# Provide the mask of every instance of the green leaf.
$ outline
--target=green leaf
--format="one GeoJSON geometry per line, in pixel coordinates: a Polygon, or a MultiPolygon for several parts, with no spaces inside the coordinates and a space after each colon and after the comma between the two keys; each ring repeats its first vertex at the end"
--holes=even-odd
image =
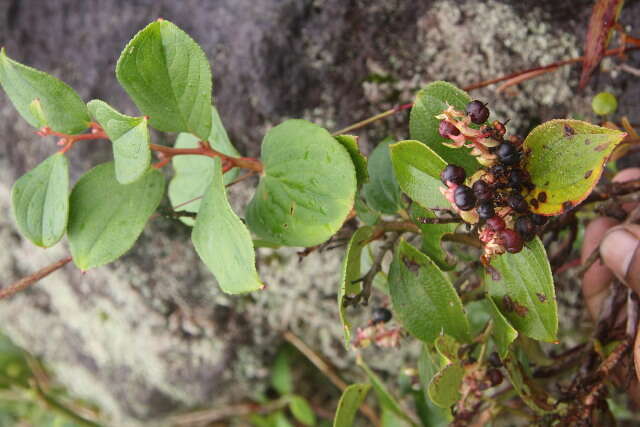
{"type": "Polygon", "coordinates": [[[462,384],[462,380],[465,372],[460,363],[456,363],[447,365],[436,374],[431,381],[428,388],[428,393],[431,400],[437,405],[443,408],[448,408],[457,402],[461,396],[459,391],[462,384]]]}
{"type": "Polygon", "coordinates": [[[428,147],[417,141],[401,141],[390,146],[392,162],[396,177],[401,188],[410,198],[425,208],[451,208],[450,204],[438,189],[443,186],[440,179],[441,172],[447,166],[446,162],[428,147]]]}
{"type": "Polygon", "coordinates": [[[289,120],[269,130],[263,141],[261,158],[265,169],[256,192],[246,211],[246,219],[250,229],[263,239],[289,246],[313,246],[324,242],[339,230],[353,207],[356,189],[356,177],[355,168],[347,150],[324,129],[305,120],[289,120]]]}
{"type": "Polygon", "coordinates": [[[387,214],[395,214],[401,206],[401,193],[400,188],[396,179],[390,157],[389,146],[393,143],[393,139],[387,138],[375,147],[368,160],[368,167],[369,181],[362,187],[362,192],[369,206],[378,211],[387,214]]]}
{"type": "Polygon", "coordinates": [[[66,230],[69,213],[69,185],[68,162],[63,154],[58,153],[53,155],[18,179],[13,187],[11,196],[13,211],[19,231],[32,242],[41,247],[51,247],[62,238],[66,230]]]}
{"type": "Polygon", "coordinates": [[[373,234],[373,228],[369,226],[365,226],[355,231],[350,240],[346,250],[342,267],[340,286],[338,293],[338,299],[339,315],[343,328],[345,344],[348,348],[351,338],[351,325],[346,316],[345,298],[348,296],[353,296],[362,291],[362,282],[357,280],[360,280],[363,274],[361,267],[361,256],[363,248],[365,248],[373,234]]]}
{"type": "MultiPolygon", "coordinates": [[[[427,344],[423,344],[418,362],[418,370],[421,387],[420,393],[423,395],[428,394],[429,385],[440,368],[433,359],[427,344]]],[[[437,427],[444,427],[449,425],[452,420],[452,418],[449,410],[441,407],[434,404],[430,397],[425,400],[425,407],[420,415],[423,425],[437,427]]]]}
{"type": "Polygon", "coordinates": [[[400,405],[397,400],[393,397],[379,377],[379,376],[372,371],[367,364],[363,361],[361,357],[358,357],[356,361],[359,366],[366,372],[371,382],[377,397],[379,403],[382,408],[393,412],[414,426],[415,424],[412,419],[407,415],[405,410],[400,405]]]}
{"type": "Polygon", "coordinates": [[[461,346],[455,339],[447,335],[442,335],[437,337],[434,343],[435,347],[439,354],[443,357],[449,362],[454,362],[459,360],[458,353],[461,346]]]}
{"type": "Polygon", "coordinates": [[[364,199],[357,194],[355,202],[355,208],[357,217],[366,225],[375,225],[380,219],[381,213],[376,211],[368,206],[364,199]]]}
{"type": "Polygon", "coordinates": [[[300,396],[296,395],[291,395],[289,398],[289,408],[295,419],[301,423],[308,426],[312,426],[316,424],[316,418],[315,414],[306,399],[300,396]]]}
{"type": "Polygon", "coordinates": [[[233,294],[253,291],[260,289],[264,286],[259,279],[255,265],[255,255],[251,236],[247,228],[234,212],[228,202],[222,175],[221,162],[219,158],[215,158],[214,175],[209,188],[203,198],[192,233],[192,241],[199,256],[216,278],[221,288],[225,292],[233,294]]]}
{"type": "Polygon", "coordinates": [[[0,83],[11,101],[22,117],[32,126],[38,128],[46,126],[57,132],[72,134],[79,133],[89,127],[90,119],[86,106],[77,93],[65,83],[46,73],[16,62],[7,56],[4,47],[0,51],[0,83]]]}
{"type": "Polygon", "coordinates": [[[431,259],[406,242],[402,240],[396,250],[389,274],[389,283],[391,298],[394,310],[400,323],[413,335],[419,339],[430,343],[443,333],[451,336],[462,342],[468,342],[470,338],[469,333],[469,325],[459,297],[450,281],[431,259]]]}
{"type": "Polygon", "coordinates": [[[381,424],[380,422],[381,427],[405,427],[409,424],[407,422],[392,411],[383,408],[381,418],[381,424]]]}
{"type": "Polygon", "coordinates": [[[106,103],[100,100],[93,100],[88,103],[88,107],[91,114],[103,129],[112,142],[116,176],[117,180],[122,184],[129,184],[140,178],[147,170],[150,164],[151,156],[149,145],[150,140],[146,117],[131,117],[118,112],[106,103]]]}
{"type": "Polygon", "coordinates": [[[557,309],[552,274],[545,250],[540,240],[538,238],[526,244],[522,251],[516,254],[506,253],[495,258],[491,264],[498,272],[501,280],[493,281],[490,274],[486,274],[486,281],[490,297],[505,317],[516,330],[535,339],[552,342],[556,340],[558,325],[557,309]]]}
{"type": "Polygon", "coordinates": [[[368,167],[367,158],[361,153],[358,142],[358,137],[353,135],[340,135],[335,137],[336,140],[346,148],[350,155],[356,170],[356,176],[359,188],[369,180],[368,167]]]}
{"type": "Polygon", "coordinates": [[[74,262],[82,270],[106,264],[120,257],[131,248],[143,230],[146,223],[159,204],[164,193],[164,178],[160,171],[151,168],[135,183],[124,185],[116,181],[114,164],[110,162],[98,165],[83,175],[73,189],[70,199],[70,214],[68,228],[68,237],[74,262]]]}
{"type": "Polygon", "coordinates": [[[281,395],[287,395],[293,393],[293,378],[291,368],[291,363],[290,358],[291,354],[290,347],[286,346],[282,346],[277,354],[273,365],[270,371],[270,382],[274,389],[281,395]]]}
{"type": "Polygon", "coordinates": [[[355,416],[359,408],[364,401],[371,386],[370,384],[352,384],[347,387],[342,394],[335,415],[333,425],[335,427],[352,427],[354,424],[355,416]]]}
{"type": "Polygon", "coordinates": [[[524,141],[524,150],[528,153],[526,167],[536,188],[527,196],[528,200],[536,199],[537,203],[530,203],[535,214],[554,215],[572,208],[587,197],[600,178],[607,159],[626,134],[618,131],[597,126],[582,121],[562,119],[549,121],[533,129],[524,141]]]}
{"type": "MultiPolygon", "coordinates": [[[[169,184],[168,195],[172,205],[180,210],[197,213],[201,203],[201,198],[210,185],[214,172],[214,162],[211,157],[199,155],[181,155],[172,157],[172,163],[174,170],[174,176],[169,184]]],[[[240,154],[232,144],[222,123],[216,107],[212,106],[212,124],[211,131],[207,140],[213,149],[231,157],[240,157],[240,154]]],[[[174,148],[198,148],[200,139],[188,133],[180,133],[175,142],[174,148]]],[[[232,169],[224,174],[224,183],[227,184],[233,181],[238,175],[238,169],[232,169]]],[[[192,226],[194,222],[193,218],[181,217],[181,221],[186,224],[192,226]]]]}
{"type": "MultiPolygon", "coordinates": [[[[530,378],[526,374],[523,368],[513,353],[509,352],[508,356],[501,359],[506,370],[510,381],[517,393],[528,406],[539,414],[544,414],[552,412],[556,409],[556,403],[552,397],[548,394],[530,378]]],[[[559,406],[557,409],[561,409],[559,406]]]]}
{"type": "Polygon", "coordinates": [[[471,99],[468,94],[451,84],[443,81],[437,81],[429,84],[417,94],[415,102],[410,115],[410,132],[411,138],[422,142],[434,151],[448,163],[464,167],[468,176],[472,175],[480,166],[473,156],[469,155],[470,149],[466,148],[449,148],[442,144],[448,140],[439,135],[438,129],[440,121],[434,117],[440,114],[450,105],[463,112],[471,99]]]}
{"type": "Polygon", "coordinates": [[[487,304],[494,323],[492,334],[493,339],[495,343],[501,358],[506,357],[508,353],[510,344],[517,338],[518,333],[500,311],[493,300],[490,298],[486,298],[487,304]]]}
{"type": "Polygon", "coordinates": [[[419,221],[420,218],[434,218],[437,216],[432,212],[423,208],[417,204],[411,206],[411,217],[421,231],[422,237],[421,251],[428,255],[442,270],[450,270],[455,267],[447,261],[452,257],[441,247],[441,242],[443,235],[453,233],[459,225],[454,223],[448,224],[425,224],[419,221]]]}
{"type": "Polygon", "coordinates": [[[208,137],[211,128],[212,78],[210,66],[204,53],[198,44],[188,35],[174,24],[165,20],[159,20],[150,24],[142,30],[130,41],[121,54],[116,67],[116,77],[140,110],[149,117],[149,124],[156,129],[167,132],[190,132],[203,139],[208,137]]]}

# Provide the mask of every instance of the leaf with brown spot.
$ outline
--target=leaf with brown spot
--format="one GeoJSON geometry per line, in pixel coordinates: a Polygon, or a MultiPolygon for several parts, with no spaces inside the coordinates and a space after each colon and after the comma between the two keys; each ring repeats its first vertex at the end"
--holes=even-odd
{"type": "Polygon", "coordinates": [[[606,48],[609,42],[613,27],[616,23],[622,7],[624,0],[598,0],[593,8],[590,20],[584,48],[584,57],[581,77],[580,82],[580,88],[584,88],[594,70],[602,59],[606,48]]]}
{"type": "Polygon", "coordinates": [[[542,341],[555,341],[558,327],[558,320],[553,281],[550,267],[544,247],[539,238],[527,243],[521,252],[514,254],[507,253],[493,259],[491,263],[494,268],[500,272],[502,279],[498,281],[492,280],[489,274],[484,277],[489,296],[506,319],[518,332],[542,341]],[[540,300],[539,294],[545,296],[546,302],[540,300]]]}
{"type": "Polygon", "coordinates": [[[555,215],[564,211],[568,202],[574,207],[587,197],[601,176],[605,163],[615,148],[625,137],[625,133],[576,120],[563,119],[549,121],[533,129],[525,140],[524,147],[531,151],[526,159],[525,167],[535,188],[527,197],[528,201],[536,197],[539,206],[532,206],[534,213],[545,215],[555,215]],[[596,149],[585,148],[586,140],[596,144],[596,149]],[[588,171],[593,171],[586,177],[588,171]]]}
{"type": "Polygon", "coordinates": [[[389,273],[388,281],[391,300],[395,313],[399,322],[410,334],[423,341],[431,343],[443,333],[448,335],[460,342],[469,342],[470,337],[469,324],[460,299],[449,279],[429,257],[419,251],[408,243],[402,240],[396,249],[389,273]]]}

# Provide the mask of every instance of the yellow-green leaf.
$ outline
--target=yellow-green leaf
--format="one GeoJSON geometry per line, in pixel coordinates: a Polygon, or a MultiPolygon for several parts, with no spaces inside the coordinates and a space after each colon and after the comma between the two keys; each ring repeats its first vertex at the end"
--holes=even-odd
{"type": "Polygon", "coordinates": [[[590,124],[582,121],[564,119],[549,121],[533,129],[524,142],[524,149],[527,154],[526,168],[530,175],[535,188],[527,197],[534,212],[545,215],[553,215],[561,213],[575,206],[587,197],[600,178],[607,159],[626,134],[618,131],[590,124]]]}

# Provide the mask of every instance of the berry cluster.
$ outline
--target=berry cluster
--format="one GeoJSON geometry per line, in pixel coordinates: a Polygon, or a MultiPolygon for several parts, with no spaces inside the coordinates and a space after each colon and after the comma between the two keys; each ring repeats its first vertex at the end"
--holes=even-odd
{"type": "MultiPolygon", "coordinates": [[[[466,112],[460,112],[450,107],[437,117],[441,120],[439,128],[439,134],[453,142],[444,144],[451,147],[469,147],[482,166],[473,176],[467,177],[465,170],[461,167],[449,164],[441,173],[442,182],[446,185],[441,191],[464,221],[471,224],[479,224],[479,238],[485,245],[483,259],[488,262],[491,256],[506,252],[516,253],[521,251],[525,242],[534,238],[540,227],[546,223],[547,217],[531,213],[530,206],[524,196],[534,188],[528,173],[522,166],[525,154],[522,150],[522,140],[514,136],[505,139],[506,128],[504,123],[493,121],[490,125],[484,124],[489,116],[489,109],[482,102],[475,100],[467,105],[466,112]],[[481,125],[479,129],[475,129],[472,124],[481,125]]],[[[535,208],[539,200],[531,200],[535,208]]]]}

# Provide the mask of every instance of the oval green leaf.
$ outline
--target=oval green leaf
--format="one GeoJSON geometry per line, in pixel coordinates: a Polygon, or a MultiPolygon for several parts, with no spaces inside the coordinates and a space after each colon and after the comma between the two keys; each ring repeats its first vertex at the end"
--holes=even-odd
{"type": "Polygon", "coordinates": [[[352,427],[354,424],[355,417],[358,410],[364,401],[371,387],[371,384],[352,384],[345,388],[339,401],[337,409],[334,418],[333,427],[352,427]]]}
{"type": "Polygon", "coordinates": [[[373,234],[373,228],[368,225],[357,230],[352,236],[347,247],[343,262],[340,286],[338,293],[338,297],[339,317],[343,327],[345,344],[348,348],[351,338],[351,325],[346,315],[345,298],[348,296],[353,296],[362,291],[362,282],[358,280],[361,279],[363,274],[361,267],[362,251],[364,247],[368,244],[373,234]]]}
{"type": "Polygon", "coordinates": [[[532,203],[532,208],[535,213],[546,215],[558,214],[575,206],[587,197],[599,179],[609,156],[626,135],[625,133],[576,120],[562,120],[549,121],[533,129],[524,141],[524,150],[528,153],[526,167],[536,188],[527,196],[528,200],[536,199],[537,203],[532,203]]]}
{"type": "Polygon", "coordinates": [[[215,158],[214,172],[211,184],[204,196],[192,232],[192,241],[198,254],[216,278],[221,288],[225,292],[233,294],[248,292],[260,289],[264,286],[260,281],[255,266],[255,255],[251,236],[247,228],[233,211],[227,200],[225,187],[223,181],[220,158],[215,158]]]}
{"type": "Polygon", "coordinates": [[[556,340],[558,327],[558,320],[556,300],[551,270],[544,247],[537,237],[526,245],[522,251],[516,254],[505,253],[493,259],[490,265],[498,271],[501,280],[494,281],[489,273],[485,275],[489,296],[504,316],[516,330],[526,335],[539,340],[552,342],[556,340]]]}
{"type": "Polygon", "coordinates": [[[41,247],[51,247],[62,238],[66,230],[69,211],[69,184],[68,161],[63,154],[58,153],[50,157],[17,180],[13,187],[11,196],[13,211],[20,232],[32,242],[41,247]]]}
{"type": "Polygon", "coordinates": [[[440,136],[438,130],[440,121],[434,117],[440,114],[450,105],[463,112],[471,99],[468,94],[450,83],[442,81],[437,81],[429,84],[417,94],[410,116],[410,134],[412,139],[420,141],[425,144],[443,158],[446,162],[464,167],[470,177],[480,166],[473,156],[469,155],[470,149],[466,148],[449,148],[442,144],[448,140],[440,136]]]}
{"type": "Polygon", "coordinates": [[[32,126],[39,128],[45,126],[50,127],[53,131],[71,134],[79,133],[89,127],[90,119],[86,105],[75,91],[62,81],[46,73],[16,62],[7,56],[4,47],[0,51],[0,83],[11,101],[22,117],[32,126]]]}
{"type": "Polygon", "coordinates": [[[459,360],[458,353],[460,349],[461,345],[453,338],[447,335],[441,335],[437,337],[434,343],[437,351],[442,357],[446,359],[447,363],[454,362],[459,360]]]}
{"type": "Polygon", "coordinates": [[[401,141],[390,146],[392,162],[396,177],[401,188],[410,198],[425,208],[451,208],[450,204],[438,189],[443,186],[439,176],[447,164],[442,158],[428,147],[418,141],[401,141]]]}
{"type": "Polygon", "coordinates": [[[510,344],[518,337],[518,333],[500,311],[493,300],[490,298],[486,298],[490,313],[494,323],[493,324],[492,336],[500,357],[503,358],[507,356],[510,344]]]}
{"type": "Polygon", "coordinates": [[[246,211],[246,219],[250,229],[263,239],[288,246],[312,246],[322,243],[339,230],[353,207],[356,189],[356,175],[354,165],[346,149],[331,136],[325,129],[304,120],[289,120],[271,129],[266,135],[262,145],[262,157],[264,171],[257,190],[246,211]]]}
{"type": "Polygon", "coordinates": [[[461,395],[459,390],[465,373],[464,369],[460,363],[453,363],[445,366],[437,373],[433,376],[428,388],[428,394],[431,400],[438,406],[443,408],[447,408],[452,406],[460,399],[461,395]]]}
{"type": "Polygon", "coordinates": [[[117,180],[122,184],[129,184],[140,178],[147,170],[150,164],[151,156],[149,145],[150,140],[146,117],[131,117],[120,113],[101,100],[93,100],[88,103],[89,112],[101,126],[112,142],[116,176],[117,180]]]}
{"type": "Polygon", "coordinates": [[[359,188],[369,180],[367,158],[361,153],[358,142],[358,136],[350,135],[339,135],[334,138],[345,147],[349,153],[355,167],[357,180],[359,188]]]}
{"type": "Polygon", "coordinates": [[[431,343],[442,333],[447,334],[462,342],[468,342],[470,338],[468,321],[463,310],[461,300],[449,280],[431,259],[406,242],[401,241],[395,253],[389,274],[389,286],[393,307],[400,323],[413,335],[421,340],[431,343]]]}
{"type": "Polygon", "coordinates": [[[312,426],[316,424],[316,418],[315,414],[306,399],[300,396],[296,395],[291,395],[289,398],[289,408],[292,414],[296,420],[304,425],[308,426],[312,426]]]}
{"type": "MultiPolygon", "coordinates": [[[[181,155],[172,157],[172,163],[174,170],[174,176],[169,183],[168,194],[171,203],[176,209],[197,213],[201,203],[201,198],[210,186],[214,171],[214,162],[211,157],[199,155],[181,155]]],[[[240,154],[231,142],[226,131],[216,108],[212,105],[212,124],[211,131],[207,140],[213,149],[229,156],[240,158],[240,154]]],[[[187,133],[180,133],[175,142],[174,148],[199,148],[199,138],[187,133]]],[[[224,183],[228,184],[238,176],[238,169],[232,169],[224,174],[224,183]]],[[[195,221],[190,217],[180,217],[181,221],[186,224],[192,226],[195,221]]]]}
{"type": "Polygon", "coordinates": [[[68,237],[74,262],[82,271],[112,262],[130,249],[142,232],[146,223],[159,204],[164,193],[164,177],[157,169],[150,169],[136,182],[126,185],[120,184],[115,177],[115,165],[110,162],[96,166],[82,176],[73,189],[70,199],[70,214],[68,228],[68,237]]]}
{"type": "Polygon", "coordinates": [[[363,186],[362,192],[369,206],[375,210],[387,214],[395,214],[401,207],[401,191],[395,176],[390,156],[389,146],[394,142],[389,138],[378,144],[371,154],[368,161],[368,168],[369,182],[363,186]]]}
{"type": "Polygon", "coordinates": [[[116,67],[116,75],[118,80],[140,110],[149,117],[149,124],[156,129],[167,132],[190,132],[203,139],[208,137],[211,127],[212,77],[209,63],[200,46],[187,34],[170,21],[159,20],[150,24],[134,36],[122,52],[116,67]]]}

